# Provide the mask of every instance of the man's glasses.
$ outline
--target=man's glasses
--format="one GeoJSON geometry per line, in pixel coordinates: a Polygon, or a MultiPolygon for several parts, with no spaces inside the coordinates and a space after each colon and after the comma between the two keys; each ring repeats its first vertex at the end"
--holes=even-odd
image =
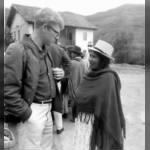
{"type": "Polygon", "coordinates": [[[52,27],[51,26],[47,26],[48,31],[51,29],[56,35],[56,37],[59,36],[59,32],[52,27]]]}

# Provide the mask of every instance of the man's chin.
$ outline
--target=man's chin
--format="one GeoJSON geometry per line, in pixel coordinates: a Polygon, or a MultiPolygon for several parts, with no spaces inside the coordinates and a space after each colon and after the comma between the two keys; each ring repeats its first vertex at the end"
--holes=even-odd
{"type": "Polygon", "coordinates": [[[46,43],[47,46],[51,46],[54,42],[53,42],[49,41],[51,42],[46,43]]]}

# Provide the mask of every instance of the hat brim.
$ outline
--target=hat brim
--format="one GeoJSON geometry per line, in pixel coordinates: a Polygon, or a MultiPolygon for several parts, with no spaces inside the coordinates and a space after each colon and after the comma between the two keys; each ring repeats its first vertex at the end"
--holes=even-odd
{"type": "Polygon", "coordinates": [[[94,51],[108,58],[113,61],[114,61],[114,58],[110,56],[109,56],[105,53],[99,50],[94,48],[95,47],[91,47],[90,46],[89,51],[94,51]]]}

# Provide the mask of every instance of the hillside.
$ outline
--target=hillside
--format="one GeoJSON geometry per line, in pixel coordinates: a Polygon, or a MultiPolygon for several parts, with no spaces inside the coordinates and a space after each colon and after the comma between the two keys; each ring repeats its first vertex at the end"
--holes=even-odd
{"type": "Polygon", "coordinates": [[[119,30],[131,32],[133,32],[135,35],[136,40],[138,40],[138,42],[143,43],[145,40],[145,9],[144,5],[124,5],[114,9],[104,12],[97,13],[93,15],[87,16],[87,19],[95,25],[96,25],[98,29],[97,30],[95,33],[95,41],[96,39],[101,37],[100,33],[109,33],[114,32],[113,33],[119,30]]]}
{"type": "Polygon", "coordinates": [[[143,5],[124,5],[117,8],[109,10],[110,11],[101,12],[88,16],[86,16],[87,19],[97,27],[97,29],[94,34],[94,41],[97,41],[98,39],[102,39],[107,41],[113,44],[114,38],[117,32],[120,32],[131,33],[133,36],[132,48],[134,49],[134,53],[132,50],[131,54],[132,53],[131,55],[138,55],[138,57],[142,55],[143,56],[145,52],[144,50],[145,48],[145,6],[143,5]]]}

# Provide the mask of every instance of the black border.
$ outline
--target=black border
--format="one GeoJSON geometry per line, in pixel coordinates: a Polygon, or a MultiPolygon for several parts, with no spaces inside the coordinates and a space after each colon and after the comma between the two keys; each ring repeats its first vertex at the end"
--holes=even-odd
{"type": "Polygon", "coordinates": [[[149,13],[150,7],[150,1],[148,0],[146,0],[145,3],[145,51],[146,49],[145,54],[145,65],[146,69],[144,70],[146,70],[145,75],[145,115],[146,113],[145,117],[145,121],[146,119],[145,124],[145,150],[150,150],[150,11],[149,13]]]}
{"type": "Polygon", "coordinates": [[[4,95],[3,97],[4,93],[3,95],[4,91],[4,79],[3,81],[4,77],[3,79],[4,73],[4,0],[0,0],[0,150],[3,150],[4,148],[4,118],[3,120],[4,116],[4,110],[3,112],[4,104],[4,97],[3,99],[4,95]]]}
{"type": "MultiPolygon", "coordinates": [[[[145,150],[150,150],[150,0],[146,0],[145,3],[145,130],[145,150]]],[[[3,111],[4,101],[3,97],[4,87],[3,81],[4,65],[4,54],[3,56],[4,50],[4,0],[0,0],[0,150],[3,150],[4,148],[3,134],[4,130],[3,121],[4,115],[3,111]]]]}

